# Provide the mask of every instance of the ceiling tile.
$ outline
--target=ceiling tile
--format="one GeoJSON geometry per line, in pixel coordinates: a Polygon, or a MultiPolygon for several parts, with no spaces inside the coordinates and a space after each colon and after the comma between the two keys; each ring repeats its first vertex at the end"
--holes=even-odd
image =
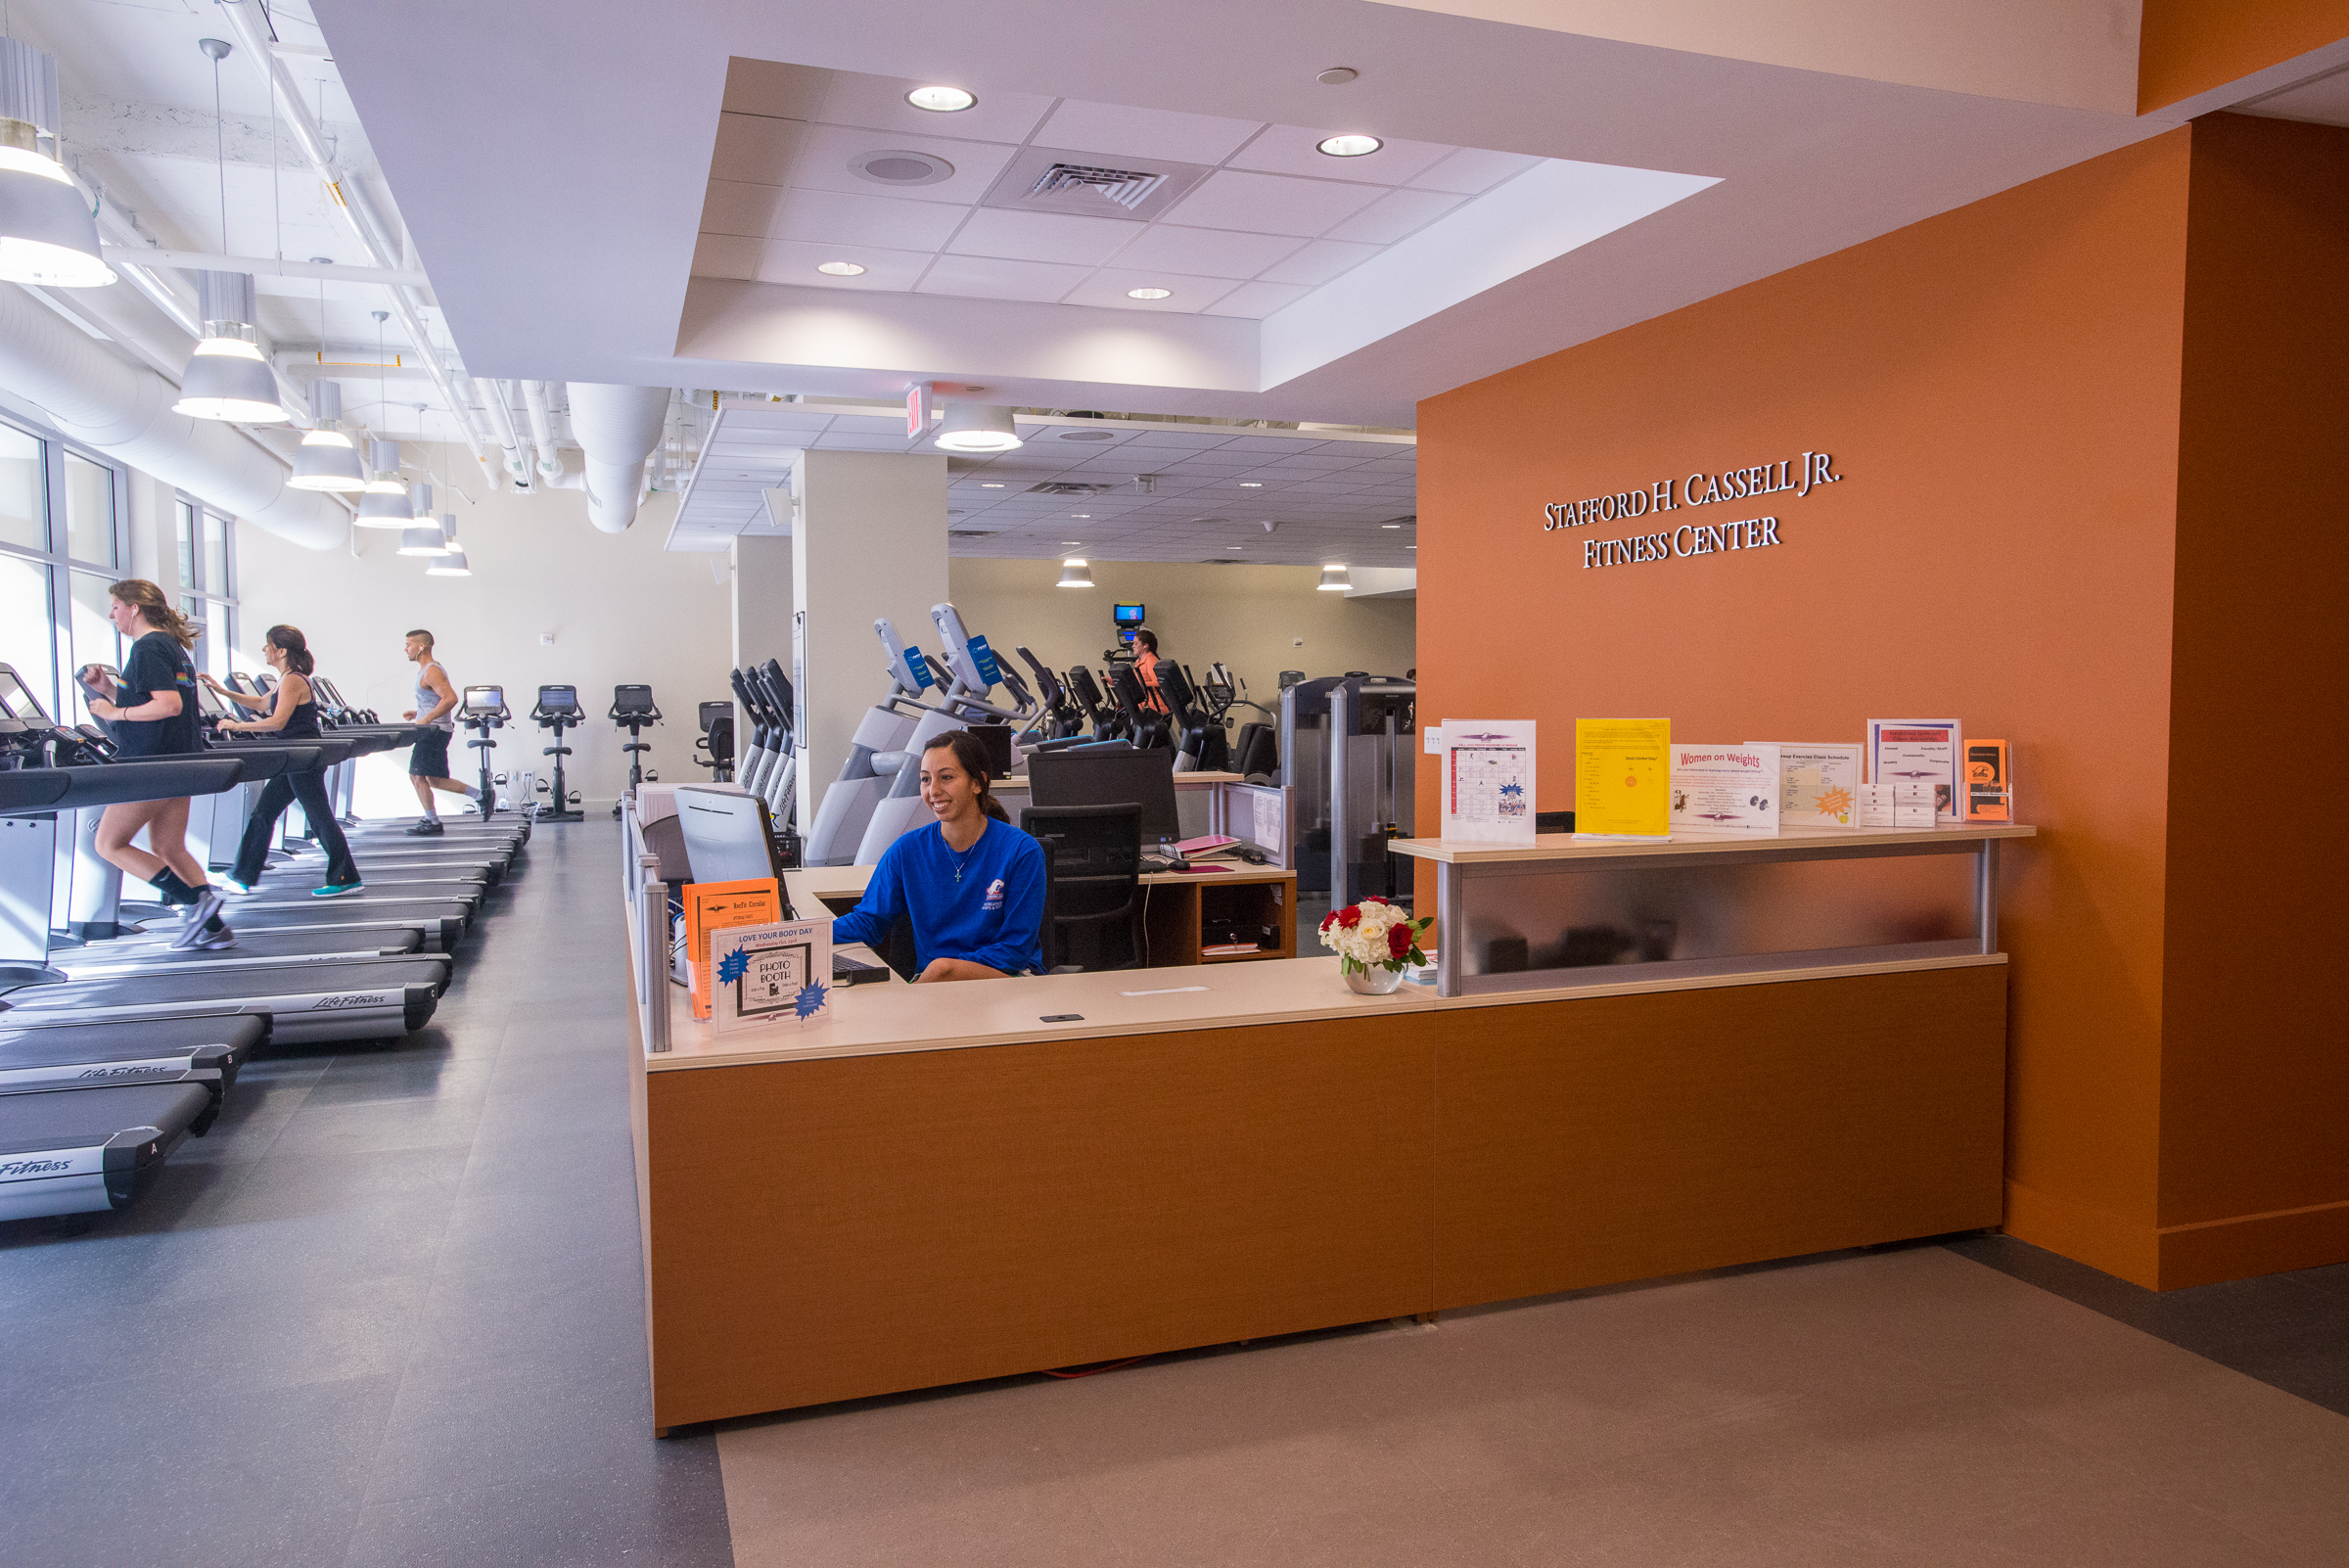
{"type": "Polygon", "coordinates": [[[896,195],[917,200],[963,204],[977,203],[1018,149],[1012,145],[950,140],[939,135],[909,135],[821,124],[811,128],[801,144],[789,181],[794,188],[825,190],[863,195],[896,195]],[[894,186],[856,174],[849,163],[858,154],[884,150],[905,150],[932,155],[948,162],[956,172],[939,183],[915,186],[894,186]]]}
{"type": "Polygon", "coordinates": [[[756,275],[762,282],[867,291],[910,291],[935,253],[889,250],[875,247],[848,247],[798,241],[768,240],[756,275]],[[868,268],[864,274],[843,278],[817,271],[821,263],[850,260],[868,268]]]}
{"type": "Polygon", "coordinates": [[[1143,225],[1125,220],[978,208],[946,248],[957,254],[1096,266],[1133,239],[1143,225]]]}
{"type": "Polygon", "coordinates": [[[713,179],[708,185],[700,226],[701,233],[762,237],[768,233],[785,193],[780,186],[713,179]]]}
{"type": "Polygon", "coordinates": [[[1296,237],[1182,227],[1160,222],[1149,227],[1114,258],[1120,268],[1160,269],[1188,276],[1243,279],[1252,277],[1299,249],[1296,237]]]}
{"type": "Polygon", "coordinates": [[[1102,269],[1066,297],[1066,303],[1175,313],[1197,313],[1236,287],[1232,280],[1179,276],[1170,272],[1131,270],[1122,267],[1102,269]],[[1168,289],[1171,297],[1163,300],[1136,300],[1128,297],[1127,291],[1137,288],[1168,289]]]}
{"type": "Polygon", "coordinates": [[[1330,240],[1322,240],[1307,246],[1289,257],[1265,270],[1258,279],[1264,282],[1298,284],[1316,287],[1329,281],[1377,254],[1378,248],[1370,245],[1330,240]]]}
{"type": "Polygon", "coordinates": [[[1189,431],[1154,430],[1139,431],[1130,439],[1132,444],[1181,447],[1196,450],[1206,450],[1221,444],[1230,438],[1226,430],[1205,430],[1195,433],[1189,431]]]}
{"type": "Polygon", "coordinates": [[[1014,144],[1025,141],[1053,104],[1051,97],[989,89],[982,91],[965,82],[947,80],[935,83],[844,71],[835,73],[814,116],[829,124],[895,131],[916,136],[933,136],[1014,144]],[[979,100],[968,110],[944,114],[916,109],[906,101],[905,94],[920,85],[957,85],[974,92],[979,100]]]}
{"type": "Polygon", "coordinates": [[[756,237],[704,233],[698,237],[691,270],[694,276],[722,278],[749,279],[755,275],[763,242],[756,237]]]}
{"type": "Polygon", "coordinates": [[[832,72],[823,69],[737,56],[729,61],[721,104],[725,112],[806,118],[810,116],[827,89],[832,72]]]}
{"type": "Polygon", "coordinates": [[[1318,143],[1339,132],[1276,124],[1267,127],[1228,161],[1231,167],[1319,178],[1332,178],[1395,186],[1405,184],[1456,150],[1446,145],[1387,138],[1376,153],[1345,159],[1318,152],[1318,143]]]}
{"type": "Polygon", "coordinates": [[[785,184],[793,159],[807,127],[802,120],[721,113],[712,168],[713,178],[777,185],[785,184]]]}
{"type": "Polygon", "coordinates": [[[1261,128],[1261,122],[1067,99],[1033,136],[1036,143],[1062,149],[1144,160],[1153,159],[1211,164],[1220,163],[1261,128]]]}
{"type": "Polygon", "coordinates": [[[1329,239],[1388,246],[1420,229],[1468,199],[1453,193],[1407,189],[1391,192],[1351,218],[1329,230],[1329,239]]]}
{"type": "Polygon", "coordinates": [[[1090,269],[1082,266],[947,254],[939,256],[915,292],[962,297],[1052,302],[1086,278],[1090,269]]]}
{"type": "Polygon", "coordinates": [[[942,247],[968,210],[960,207],[877,195],[850,195],[823,191],[798,190],[790,191],[770,220],[768,231],[773,237],[838,245],[866,245],[904,250],[935,250],[942,247]]]}
{"type": "Polygon", "coordinates": [[[1228,444],[1229,449],[1240,452],[1291,455],[1301,452],[1313,450],[1322,442],[1313,438],[1290,438],[1256,435],[1236,436],[1228,444]]]}
{"type": "Polygon", "coordinates": [[[1297,236],[1314,236],[1357,212],[1383,194],[1378,187],[1225,169],[1213,174],[1169,212],[1169,217],[1187,225],[1297,236]]]}
{"type": "Polygon", "coordinates": [[[1405,182],[1414,188],[1447,191],[1469,195],[1479,194],[1543,161],[1538,158],[1470,148],[1457,151],[1420,174],[1405,182]]]}
{"type": "Polygon", "coordinates": [[[1217,315],[1262,319],[1313,292],[1303,285],[1259,281],[1242,285],[1217,301],[1206,313],[1217,315]]]}

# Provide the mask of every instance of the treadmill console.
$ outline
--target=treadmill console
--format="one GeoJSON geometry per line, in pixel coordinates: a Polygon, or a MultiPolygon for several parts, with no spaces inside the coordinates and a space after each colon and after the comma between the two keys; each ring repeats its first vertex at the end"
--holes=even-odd
{"type": "Polygon", "coordinates": [[[1135,634],[1143,625],[1146,606],[1141,603],[1119,603],[1113,605],[1113,623],[1121,644],[1129,645],[1134,641],[1135,634]]]}
{"type": "Polygon", "coordinates": [[[21,733],[48,727],[47,715],[40,703],[23,684],[16,669],[12,666],[0,665],[0,733],[21,733]]]}

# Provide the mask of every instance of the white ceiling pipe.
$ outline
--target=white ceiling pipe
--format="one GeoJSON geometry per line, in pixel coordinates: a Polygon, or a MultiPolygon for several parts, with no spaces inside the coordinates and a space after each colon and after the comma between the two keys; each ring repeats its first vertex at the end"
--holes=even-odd
{"type": "Polygon", "coordinates": [[[98,343],[69,326],[20,288],[0,288],[0,384],[42,408],[61,433],[294,543],[320,550],[338,547],[347,535],[347,514],[322,497],[288,488],[289,469],[230,425],[171,413],[178,391],[159,375],[124,363],[98,343]]]}
{"type": "MultiPolygon", "coordinates": [[[[216,8],[229,23],[247,59],[264,74],[297,145],[328,189],[330,200],[365,246],[379,269],[408,272],[402,248],[355,178],[347,182],[328,149],[297,83],[274,54],[269,25],[253,0],[220,0],[216,8]]],[[[390,308],[461,428],[473,456],[487,472],[490,466],[478,435],[465,416],[455,380],[434,346],[417,308],[423,303],[420,289],[388,285],[386,294],[390,308]]]]}
{"type": "Polygon", "coordinates": [[[568,388],[573,435],[584,457],[583,486],[588,496],[590,521],[602,531],[623,532],[635,519],[642,493],[647,460],[661,441],[671,395],[670,389],[569,382],[568,388]]]}
{"type": "Polygon", "coordinates": [[[100,253],[110,263],[128,261],[140,264],[162,264],[184,269],[240,271],[252,274],[413,288],[429,288],[429,279],[423,272],[286,259],[234,256],[129,245],[102,244],[100,253]]]}
{"type": "Polygon", "coordinates": [[[519,483],[527,483],[529,472],[522,441],[514,424],[504,383],[487,378],[473,377],[473,386],[481,397],[492,439],[501,449],[500,475],[519,483]]]}
{"type": "Polygon", "coordinates": [[[563,468],[555,438],[548,384],[542,381],[524,381],[522,385],[531,440],[535,449],[537,475],[543,480],[560,478],[563,468]]]}

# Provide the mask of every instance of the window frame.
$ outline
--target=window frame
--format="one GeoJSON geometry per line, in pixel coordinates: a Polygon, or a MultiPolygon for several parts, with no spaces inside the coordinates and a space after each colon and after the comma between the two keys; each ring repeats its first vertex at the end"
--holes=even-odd
{"type": "Polygon", "coordinates": [[[232,667],[240,606],[236,588],[237,569],[236,519],[185,491],[174,490],[172,555],[176,572],[180,569],[179,530],[186,526],[189,541],[185,576],[173,591],[185,612],[185,601],[193,597],[202,608],[193,618],[203,625],[192,658],[197,668],[224,680],[232,667]],[[208,553],[205,533],[206,522],[217,519],[222,529],[222,572],[228,581],[222,587],[208,583],[208,553]]]}
{"type": "Polygon", "coordinates": [[[0,423],[40,443],[43,484],[42,520],[46,548],[38,550],[0,539],[0,556],[27,562],[45,571],[48,611],[49,690],[36,692],[59,722],[76,722],[82,715],[67,695],[72,665],[93,661],[72,648],[71,583],[74,573],[106,574],[109,583],[124,577],[131,555],[128,466],[70,439],[35,421],[0,410],[0,423]],[[67,508],[69,504],[66,463],[69,454],[110,473],[112,564],[72,556],[67,508]]]}

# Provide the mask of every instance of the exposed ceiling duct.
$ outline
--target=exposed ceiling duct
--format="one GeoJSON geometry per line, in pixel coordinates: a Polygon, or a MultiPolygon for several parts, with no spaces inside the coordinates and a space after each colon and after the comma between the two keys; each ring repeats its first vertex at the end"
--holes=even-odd
{"type": "Polygon", "coordinates": [[[320,496],[288,487],[289,468],[231,426],[170,412],[180,392],[156,373],[127,365],[19,288],[0,288],[0,384],[41,407],[61,433],[294,543],[322,550],[339,546],[347,535],[348,513],[320,496]]]}
{"type": "Polygon", "coordinates": [[[624,531],[635,519],[643,486],[646,463],[661,441],[672,392],[668,388],[649,388],[574,382],[567,384],[573,436],[583,451],[584,470],[580,483],[587,493],[590,520],[598,530],[613,533],[624,531]]]}

